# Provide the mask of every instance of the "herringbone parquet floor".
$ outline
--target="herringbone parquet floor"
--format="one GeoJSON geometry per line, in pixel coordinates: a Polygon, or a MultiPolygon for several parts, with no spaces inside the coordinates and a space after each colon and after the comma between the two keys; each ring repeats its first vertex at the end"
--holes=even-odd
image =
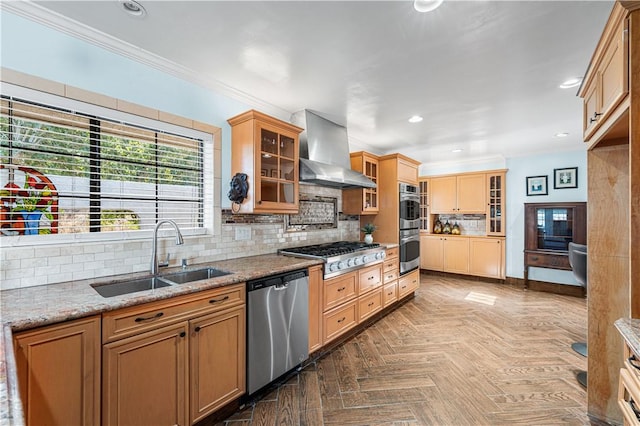
{"type": "Polygon", "coordinates": [[[586,391],[575,381],[575,372],[586,369],[586,359],[573,352],[569,346],[575,341],[584,341],[586,333],[586,303],[584,299],[519,289],[505,285],[423,274],[416,297],[299,373],[252,405],[237,413],[224,422],[226,426],[247,425],[553,425],[590,425],[586,412],[586,391]]]}

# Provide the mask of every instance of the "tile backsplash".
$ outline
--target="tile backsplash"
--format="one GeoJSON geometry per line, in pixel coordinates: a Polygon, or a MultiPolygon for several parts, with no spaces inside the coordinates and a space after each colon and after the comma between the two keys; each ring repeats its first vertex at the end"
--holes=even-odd
{"type": "MultiPolygon", "coordinates": [[[[104,242],[81,242],[41,246],[7,247],[0,250],[0,289],[4,290],[130,273],[148,271],[150,267],[151,238],[142,239],[104,242]]],[[[158,257],[163,260],[169,252],[171,266],[178,266],[184,257],[190,264],[255,255],[274,253],[280,248],[313,244],[342,240],[357,240],[359,236],[359,222],[357,217],[339,215],[336,228],[292,230],[285,227],[284,215],[232,215],[230,211],[222,210],[221,235],[186,236],[184,245],[176,246],[172,237],[158,239],[158,257]],[[250,240],[236,240],[236,227],[250,228],[250,240]]],[[[337,208],[341,211],[341,190],[311,185],[301,185],[301,192],[309,196],[337,198],[337,208]]]]}

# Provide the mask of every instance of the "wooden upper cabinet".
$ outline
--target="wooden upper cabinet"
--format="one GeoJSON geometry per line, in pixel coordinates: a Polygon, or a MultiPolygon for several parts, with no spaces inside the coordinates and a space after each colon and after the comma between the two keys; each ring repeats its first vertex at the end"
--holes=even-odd
{"type": "Polygon", "coordinates": [[[506,172],[486,173],[487,196],[486,225],[486,234],[490,236],[506,236],[506,231],[505,227],[506,223],[506,172]]]}
{"type": "Polygon", "coordinates": [[[602,38],[596,49],[579,95],[583,100],[583,137],[586,142],[591,142],[595,135],[595,140],[601,139],[608,129],[615,125],[628,128],[628,120],[623,119],[628,108],[628,104],[618,108],[628,98],[629,88],[629,58],[628,21],[625,17],[625,11],[620,5],[616,3],[602,38]]]}
{"type": "Polygon", "coordinates": [[[238,213],[295,213],[299,209],[299,135],[303,129],[254,110],[251,110],[227,120],[232,127],[232,175],[239,173],[247,173],[249,186],[247,197],[240,206],[238,213]]]}
{"type": "MultiPolygon", "coordinates": [[[[343,190],[343,198],[342,203],[343,213],[347,214],[358,215],[377,214],[379,210],[378,188],[352,188],[343,190]]],[[[363,174],[373,182],[378,183],[379,168],[378,157],[369,153],[360,151],[350,154],[351,162],[351,169],[359,172],[363,174]]]]}
{"type": "Polygon", "coordinates": [[[412,159],[401,154],[389,154],[378,158],[379,163],[384,162],[384,168],[381,164],[381,170],[385,170],[379,176],[380,181],[387,180],[394,181],[395,185],[395,190],[397,190],[397,183],[402,182],[415,185],[418,185],[418,168],[420,163],[412,159]]]}
{"type": "Polygon", "coordinates": [[[14,341],[18,381],[26,425],[100,425],[100,352],[101,348],[100,335],[100,317],[98,316],[16,333],[14,341]]]}
{"type": "Polygon", "coordinates": [[[430,209],[431,213],[441,214],[454,213],[486,213],[486,190],[485,173],[480,174],[472,174],[454,175],[441,177],[431,178],[430,209]]]}

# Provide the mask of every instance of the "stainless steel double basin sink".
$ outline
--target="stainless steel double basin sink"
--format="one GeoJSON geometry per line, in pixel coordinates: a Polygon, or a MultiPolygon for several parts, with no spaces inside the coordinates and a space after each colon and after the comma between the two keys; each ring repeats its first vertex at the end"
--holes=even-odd
{"type": "Polygon", "coordinates": [[[169,273],[163,275],[138,278],[129,280],[115,281],[93,284],[92,286],[102,297],[110,297],[142,291],[182,284],[228,275],[232,273],[215,268],[207,267],[207,268],[169,273]]]}

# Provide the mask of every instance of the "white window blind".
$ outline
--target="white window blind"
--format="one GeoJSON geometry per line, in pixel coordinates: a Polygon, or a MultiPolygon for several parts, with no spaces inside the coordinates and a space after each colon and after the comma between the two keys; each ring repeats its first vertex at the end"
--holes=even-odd
{"type": "Polygon", "coordinates": [[[204,189],[203,140],[155,128],[147,122],[144,126],[131,121],[119,121],[84,112],[67,110],[3,95],[0,107],[0,189],[2,193],[0,207],[0,223],[1,235],[26,235],[148,230],[153,228],[159,219],[173,219],[184,230],[204,227],[204,189]]]}

